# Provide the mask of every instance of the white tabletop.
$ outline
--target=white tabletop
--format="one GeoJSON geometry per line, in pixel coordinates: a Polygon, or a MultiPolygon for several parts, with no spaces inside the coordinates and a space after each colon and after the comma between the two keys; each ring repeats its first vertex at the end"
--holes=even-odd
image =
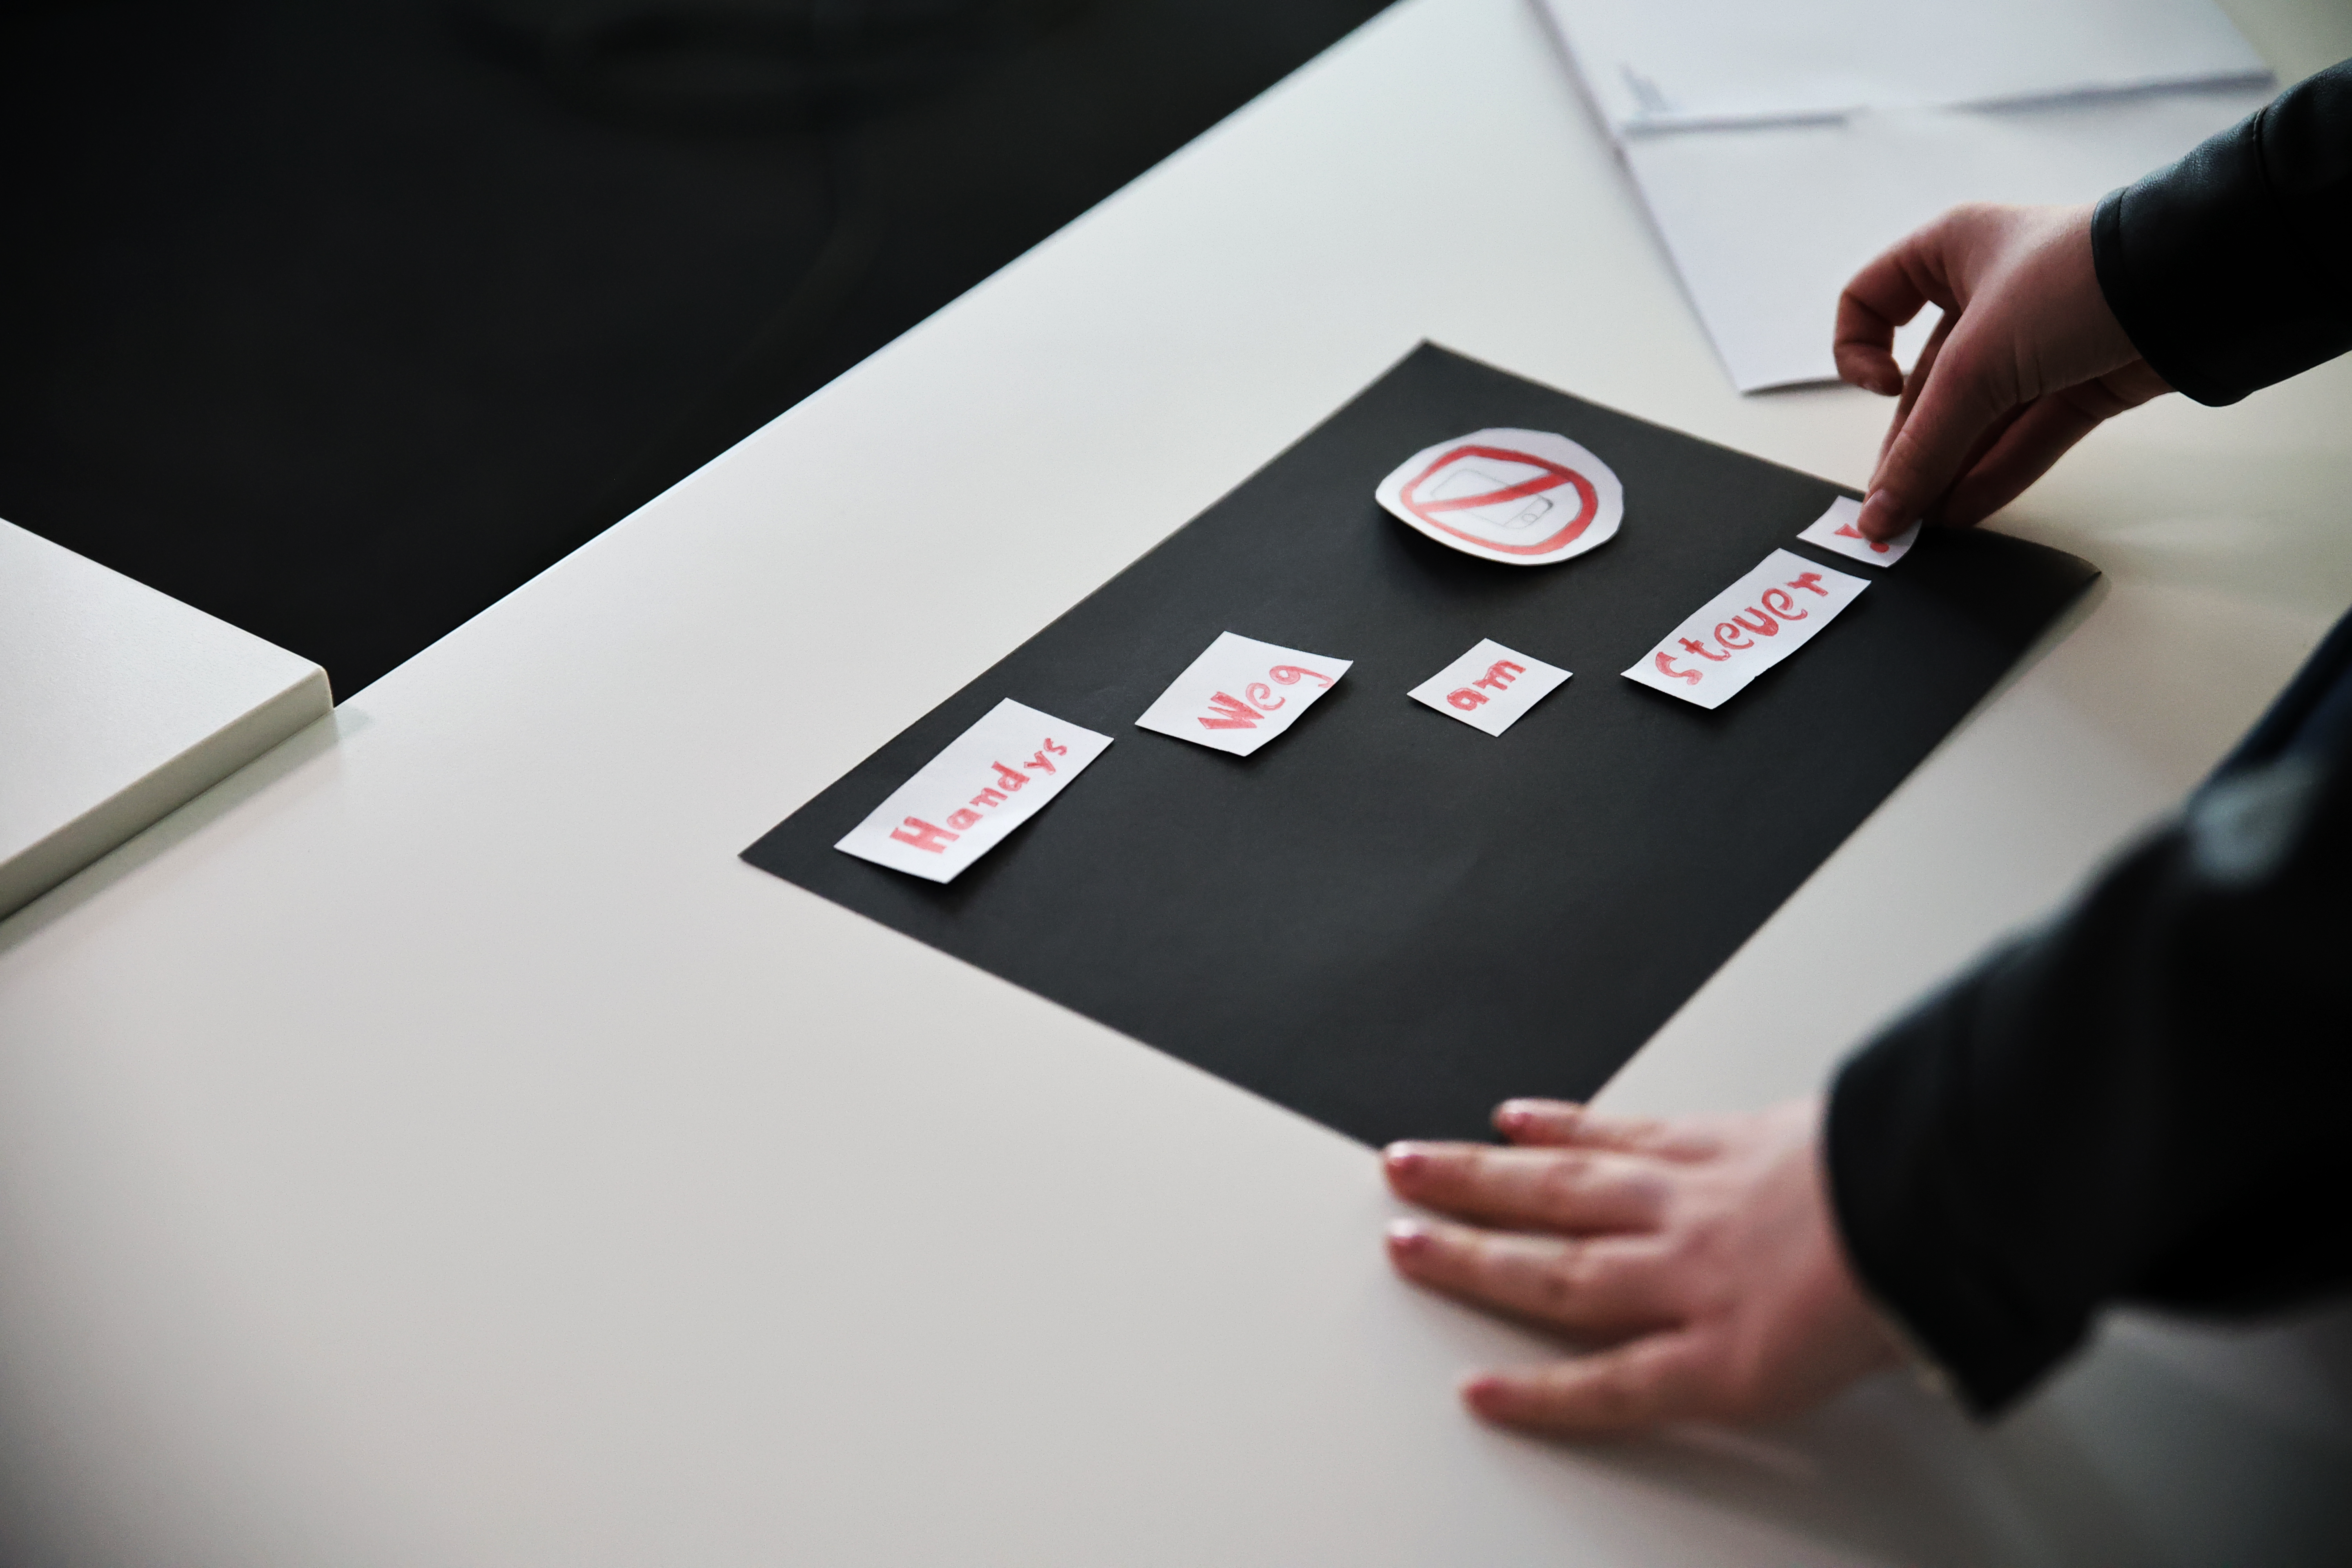
{"type": "MultiPolygon", "coordinates": [[[[1456,1373],[1541,1346],[1394,1282],[1377,1242],[1389,1205],[1367,1150],[740,863],[750,840],[1262,463],[1423,337],[1640,415],[1849,481],[1864,476],[1885,405],[1844,390],[1736,397],[1526,0],[1410,0],[1062,235],[163,826],[0,927],[0,1556],[131,1563],[1602,1563],[2202,1562],[2328,1553],[2351,1434],[2309,1332],[2198,1336],[2136,1323],[1992,1435],[1892,1376],[1785,1430],[1578,1449],[1482,1431],[1454,1403],[1456,1373]]],[[[2221,412],[2169,401],[2099,433],[2003,525],[2090,557],[2109,574],[2085,615],[1912,778],[1611,1086],[1627,1106],[1744,1105],[1809,1088],[1872,1023],[2051,900],[2209,767],[2351,595],[2352,366],[2337,365],[2221,412]]]]}

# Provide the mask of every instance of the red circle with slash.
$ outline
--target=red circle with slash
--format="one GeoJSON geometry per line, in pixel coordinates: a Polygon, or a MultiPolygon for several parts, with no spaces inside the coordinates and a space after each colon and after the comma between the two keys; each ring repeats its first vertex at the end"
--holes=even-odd
{"type": "Polygon", "coordinates": [[[1399,503],[1422,521],[1481,548],[1508,554],[1532,556],[1549,553],[1576,540],[1598,515],[1598,493],[1590,480],[1571,468],[1529,453],[1492,447],[1466,445],[1448,450],[1400,489],[1399,503]],[[1440,514],[1499,504],[1553,489],[1565,483],[1574,486],[1580,502],[1574,517],[1549,538],[1528,544],[1504,544],[1452,526],[1440,514]],[[1539,474],[1491,492],[1428,501],[1417,498],[1418,489],[1450,464],[1471,456],[1537,468],[1539,474]]]}

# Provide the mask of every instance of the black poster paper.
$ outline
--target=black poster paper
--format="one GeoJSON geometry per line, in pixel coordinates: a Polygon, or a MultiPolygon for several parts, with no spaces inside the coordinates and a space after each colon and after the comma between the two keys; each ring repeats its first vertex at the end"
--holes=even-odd
{"type": "Polygon", "coordinates": [[[2096,574],[2080,559],[1996,533],[1928,530],[1899,565],[1883,572],[1794,542],[1841,488],[1614,412],[1425,344],[1286,453],[804,805],[744,853],[751,863],[1357,1138],[1485,1136],[1492,1104],[1513,1094],[1582,1098],[1593,1093],[1911,771],[2096,574]],[[1414,533],[1375,505],[1376,481],[1418,448],[1487,426],[1558,431],[1596,452],[1623,480],[1625,521],[1615,540],[1570,562],[1528,569],[1471,559],[1414,533]],[[1117,739],[1062,796],[952,883],[938,886],[848,857],[830,847],[950,742],[1006,696],[1117,739]],[[1808,646],[1714,713],[1638,686],[1618,674],[1776,546],[1871,580],[1870,589],[1808,646]],[[1224,630],[1356,662],[1292,731],[1245,760],[1134,728],[1136,717],[1224,630]],[[1499,739],[1410,700],[1405,693],[1486,637],[1575,673],[1499,739]]]}

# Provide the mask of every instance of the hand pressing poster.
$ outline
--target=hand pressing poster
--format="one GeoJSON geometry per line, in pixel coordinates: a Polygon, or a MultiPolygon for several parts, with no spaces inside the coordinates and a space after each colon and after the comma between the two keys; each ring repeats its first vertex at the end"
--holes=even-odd
{"type": "Polygon", "coordinates": [[[1871,541],[1856,526],[1863,504],[1844,496],[1834,500],[1822,516],[1798,534],[1797,538],[1874,566],[1888,567],[1899,562],[1917,540],[1921,525],[1918,521],[1891,540],[1871,541]]]}
{"type": "Polygon", "coordinates": [[[1137,726],[1244,757],[1287,730],[1304,710],[1351,668],[1351,661],[1316,655],[1250,638],[1225,631],[1138,718],[1137,726]]]}
{"type": "Polygon", "coordinates": [[[1391,514],[1434,541],[1467,554],[1507,564],[1538,565],[1566,560],[1603,543],[1616,532],[1622,517],[1622,488],[1613,470],[1586,447],[1558,434],[1515,428],[1486,428],[1421,450],[1381,481],[1375,490],[1375,500],[1391,514]]]}
{"type": "Polygon", "coordinates": [[[961,734],[834,846],[847,854],[935,882],[949,882],[1050,801],[1112,742],[1110,737],[1063,721],[1008,698],[961,734]]]}
{"type": "Polygon", "coordinates": [[[1776,549],[1761,564],[1712,599],[1623,676],[1708,710],[1715,709],[1805,644],[1869,585],[1865,580],[1816,565],[1789,551],[1776,549]]]}
{"type": "Polygon", "coordinates": [[[1483,639],[1463,656],[1408,694],[1412,700],[1497,738],[1544,697],[1570,679],[1571,672],[1511,649],[1491,639],[1483,639]]]}

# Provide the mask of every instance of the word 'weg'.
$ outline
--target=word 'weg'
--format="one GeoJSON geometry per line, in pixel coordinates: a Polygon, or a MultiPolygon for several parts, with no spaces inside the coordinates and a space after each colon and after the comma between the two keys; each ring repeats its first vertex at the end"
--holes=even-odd
{"type": "MultiPolygon", "coordinates": [[[[1199,716],[1198,722],[1209,730],[1234,729],[1254,730],[1258,722],[1286,704],[1286,698],[1274,696],[1271,686],[1264,682],[1252,682],[1245,687],[1246,702],[1222,690],[1214,692],[1209,702],[1220,716],[1199,716]]],[[[1284,685],[1295,685],[1304,678],[1318,681],[1320,689],[1328,689],[1334,679],[1297,666],[1277,665],[1267,671],[1272,681],[1284,685]]]]}

